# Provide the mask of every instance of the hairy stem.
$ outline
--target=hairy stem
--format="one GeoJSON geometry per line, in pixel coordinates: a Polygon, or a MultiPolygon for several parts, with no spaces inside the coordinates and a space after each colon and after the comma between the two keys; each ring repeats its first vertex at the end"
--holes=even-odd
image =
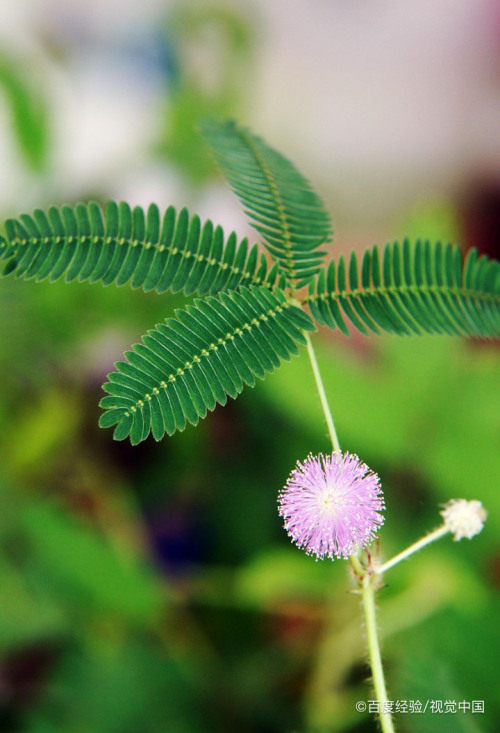
{"type": "Polygon", "coordinates": [[[361,586],[363,608],[364,612],[368,651],[374,689],[379,711],[379,719],[383,733],[395,733],[391,714],[388,709],[388,700],[382,663],[376,621],[375,590],[375,576],[371,574],[367,573],[363,579],[361,586]]]}
{"type": "Polygon", "coordinates": [[[331,411],[328,402],[322,379],[315,354],[309,334],[305,332],[305,336],[307,344],[307,349],[311,364],[323,411],[332,443],[334,451],[340,451],[340,445],[336,431],[331,411]]]}

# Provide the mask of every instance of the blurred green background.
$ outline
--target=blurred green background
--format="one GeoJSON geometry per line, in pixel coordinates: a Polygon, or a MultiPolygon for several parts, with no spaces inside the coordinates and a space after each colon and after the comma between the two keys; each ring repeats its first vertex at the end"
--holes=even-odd
{"type": "MultiPolygon", "coordinates": [[[[0,282],[0,729],[9,733],[236,733],[363,733],[377,730],[370,715],[356,712],[355,702],[371,698],[358,598],[351,593],[345,563],[314,562],[289,543],[277,514],[276,497],[297,460],[330,447],[305,353],[183,434],[131,448],[97,427],[102,382],[122,352],[183,302],[182,298],[88,285],[32,284],[8,278],[0,282]]],[[[6,3],[0,13],[0,152],[3,156],[0,209],[3,218],[40,206],[92,199],[127,198],[131,203],[185,206],[245,234],[245,221],[221,183],[195,128],[201,115],[236,116],[295,161],[321,190],[336,219],[336,253],[402,235],[450,239],[499,257],[500,186],[489,170],[500,140],[481,134],[481,104],[467,142],[437,154],[432,131],[446,129],[447,107],[437,110],[435,121],[416,143],[402,117],[394,122],[409,149],[394,141],[394,156],[356,158],[357,143],[373,138],[373,156],[383,143],[378,112],[352,131],[352,156],[338,154],[350,120],[335,103],[335,90],[351,87],[350,106],[356,110],[372,70],[368,51],[359,67],[326,63],[328,34],[359,34],[374,21],[369,10],[358,7],[350,21],[342,4],[333,2],[326,18],[323,3],[200,2],[90,3],[6,3]],[[423,152],[449,174],[432,182],[414,162],[423,152]],[[324,96],[332,95],[330,115],[319,117],[312,104],[301,103],[301,90],[311,87],[324,114],[324,96]],[[301,27],[300,45],[293,44],[293,28],[301,27]],[[274,77],[283,98],[268,91],[274,77]],[[286,113],[296,103],[296,120],[286,113]]],[[[386,559],[439,524],[439,505],[452,498],[480,499],[490,513],[484,532],[472,542],[444,540],[391,571],[379,598],[381,631],[391,700],[484,701],[485,714],[400,715],[397,729],[409,733],[498,731],[500,726],[499,636],[500,586],[500,352],[497,345],[438,337],[415,339],[344,337],[323,329],[314,340],[343,448],[359,454],[382,478],[388,512],[379,540],[386,559]]],[[[500,59],[496,45],[479,63],[477,51],[483,21],[466,2],[476,35],[466,39],[470,67],[451,53],[461,46],[452,33],[462,16],[437,25],[436,7],[424,4],[414,43],[427,26],[447,28],[450,60],[438,80],[472,69],[468,80],[487,82],[500,59]]],[[[412,18],[391,15],[394,44],[400,46],[412,18]]],[[[379,103],[395,108],[399,87],[389,84],[379,103]]],[[[380,56],[380,90],[390,80],[380,56]]]]}

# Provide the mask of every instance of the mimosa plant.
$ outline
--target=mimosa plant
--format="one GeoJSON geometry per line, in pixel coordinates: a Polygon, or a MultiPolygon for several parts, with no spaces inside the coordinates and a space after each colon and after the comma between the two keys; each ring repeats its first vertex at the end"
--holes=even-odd
{"type": "Polygon", "coordinates": [[[319,196],[290,162],[249,131],[231,122],[209,122],[203,123],[203,132],[226,178],[241,201],[265,251],[233,232],[228,235],[212,221],[169,207],[163,212],[153,203],[148,210],[110,201],[103,210],[97,203],[48,208],[7,220],[0,244],[3,275],[38,281],[63,279],[137,288],[158,293],[179,292],[198,297],[154,327],[118,361],[103,387],[101,427],[114,427],[114,438],[139,443],[152,434],[157,441],[200,420],[210,411],[283,364],[306,345],[332,444],[332,455],[312,457],[297,465],[280,497],[280,511],[292,540],[318,558],[348,557],[362,597],[371,669],[383,731],[394,731],[383,674],[375,620],[374,596],[384,572],[417,549],[448,532],[470,538],[480,530],[486,515],[479,502],[451,501],[443,511],[444,526],[383,565],[367,548],[383,520],[384,505],[378,476],[355,456],[342,452],[309,335],[321,325],[347,333],[352,326],[365,334],[389,333],[405,336],[429,333],[488,338],[500,337],[500,264],[470,250],[465,260],[457,245],[406,240],[368,249],[360,259],[354,252],[329,259],[323,247],[333,239],[330,218],[319,196]]]}

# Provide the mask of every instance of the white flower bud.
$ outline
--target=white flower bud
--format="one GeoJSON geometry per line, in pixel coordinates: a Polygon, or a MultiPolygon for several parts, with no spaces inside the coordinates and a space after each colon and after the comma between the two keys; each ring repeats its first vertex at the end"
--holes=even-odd
{"type": "Polygon", "coordinates": [[[465,537],[469,539],[481,532],[485,521],[487,517],[487,513],[480,501],[474,500],[468,501],[464,499],[452,499],[446,504],[444,509],[440,512],[444,520],[445,525],[454,535],[453,540],[457,541],[465,537]]]}

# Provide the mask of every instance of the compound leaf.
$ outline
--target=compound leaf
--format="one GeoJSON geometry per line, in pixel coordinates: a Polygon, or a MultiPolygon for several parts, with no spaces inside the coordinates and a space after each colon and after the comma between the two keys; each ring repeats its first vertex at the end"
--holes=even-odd
{"type": "Polygon", "coordinates": [[[310,284],[307,302],[313,315],[319,323],[349,333],[344,317],[365,334],[383,331],[401,335],[420,334],[426,332],[491,338],[500,337],[500,263],[478,255],[476,250],[470,251],[463,266],[460,250],[455,246],[417,240],[413,246],[407,239],[402,243],[387,244],[381,254],[377,246],[365,252],[360,269],[355,253],[351,255],[349,269],[349,289],[344,276],[346,262],[340,256],[337,267],[340,276],[335,280],[335,262],[330,262],[326,276],[322,273],[310,284]]]}
{"type": "Polygon", "coordinates": [[[278,268],[269,270],[265,257],[254,244],[250,249],[246,239],[239,241],[234,232],[226,237],[220,226],[214,226],[209,219],[202,225],[197,215],[190,216],[185,208],[178,212],[171,206],[161,215],[157,206],[152,204],[146,212],[140,207],[131,208],[127,203],[110,201],[104,211],[95,203],[50,208],[47,212],[38,209],[32,214],[5,221],[5,236],[0,238],[0,260],[7,261],[2,275],[15,274],[18,278],[55,281],[63,276],[68,283],[74,280],[120,286],[129,283],[133,287],[149,291],[211,294],[245,285],[279,284],[278,268]]]}
{"type": "Polygon", "coordinates": [[[197,300],[151,330],[125,356],[127,360],[116,363],[116,371],[109,374],[104,390],[109,394],[100,401],[105,411],[100,420],[102,428],[117,425],[114,436],[117,440],[129,436],[133,445],[143,440],[151,433],[159,441],[165,433],[172,434],[177,430],[183,430],[188,422],[195,424],[218,404],[225,404],[228,395],[235,398],[246,384],[253,386],[256,378],[261,378],[298,352],[298,344],[305,343],[304,330],[314,330],[314,324],[305,312],[288,302],[283,291],[254,286],[197,300]]]}
{"type": "Polygon", "coordinates": [[[269,147],[258,137],[245,128],[237,126],[233,121],[218,123],[210,120],[203,123],[202,130],[208,142],[214,151],[216,159],[229,183],[244,205],[253,225],[263,238],[265,247],[286,273],[290,284],[299,287],[309,280],[320,268],[326,253],[318,250],[321,245],[331,239],[332,231],[330,217],[318,195],[314,192],[309,183],[285,157],[269,147]]]}

